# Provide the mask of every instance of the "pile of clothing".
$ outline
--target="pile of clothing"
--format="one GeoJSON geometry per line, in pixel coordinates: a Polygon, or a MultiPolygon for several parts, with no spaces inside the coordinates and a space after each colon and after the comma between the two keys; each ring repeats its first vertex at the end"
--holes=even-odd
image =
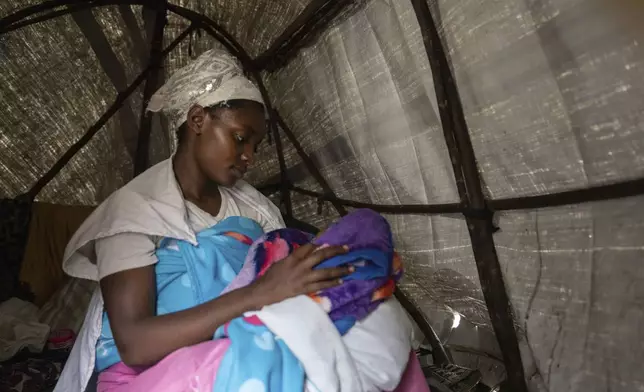
{"type": "Polygon", "coordinates": [[[0,391],[21,392],[40,392],[54,385],[68,356],[74,341],[74,331],[67,329],[51,331],[50,325],[42,322],[39,308],[33,304],[16,298],[12,298],[0,304],[0,391]]]}

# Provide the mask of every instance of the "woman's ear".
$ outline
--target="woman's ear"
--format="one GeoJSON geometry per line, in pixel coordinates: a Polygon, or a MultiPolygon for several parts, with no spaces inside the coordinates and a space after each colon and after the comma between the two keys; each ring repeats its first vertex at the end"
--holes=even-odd
{"type": "Polygon", "coordinates": [[[205,123],[207,114],[205,109],[199,105],[194,105],[189,111],[187,115],[187,123],[188,129],[198,135],[202,133],[205,123]]]}

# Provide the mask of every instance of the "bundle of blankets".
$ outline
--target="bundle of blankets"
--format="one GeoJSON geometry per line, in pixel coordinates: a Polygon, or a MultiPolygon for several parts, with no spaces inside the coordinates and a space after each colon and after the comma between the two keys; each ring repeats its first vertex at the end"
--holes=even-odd
{"type": "Polygon", "coordinates": [[[311,242],[319,246],[349,245],[349,252],[322,262],[316,269],[352,265],[355,271],[345,278],[341,285],[315,293],[292,298],[232,320],[219,328],[211,341],[176,351],[157,364],[147,369],[133,369],[122,363],[105,313],[102,332],[97,344],[96,367],[100,373],[98,392],[120,392],[140,390],[238,392],[332,392],[429,391],[411,347],[411,325],[404,311],[392,297],[396,282],[402,275],[402,265],[394,250],[390,227],[384,218],[371,210],[357,210],[343,218],[316,238],[295,229],[282,229],[264,234],[258,223],[243,217],[231,217],[197,234],[198,246],[166,238],[157,252],[157,315],[176,312],[205,302],[251,283],[298,247],[311,242]]]}

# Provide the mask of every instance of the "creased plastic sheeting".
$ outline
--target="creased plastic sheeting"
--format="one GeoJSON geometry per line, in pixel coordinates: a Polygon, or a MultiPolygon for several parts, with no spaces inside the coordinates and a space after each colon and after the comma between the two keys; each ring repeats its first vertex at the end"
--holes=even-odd
{"type": "Polygon", "coordinates": [[[627,199],[533,211],[504,213],[500,218],[501,232],[496,235],[497,248],[507,285],[519,323],[526,329],[530,350],[527,342],[523,341],[524,364],[535,390],[580,392],[585,391],[644,391],[644,376],[640,370],[644,359],[644,294],[642,261],[644,257],[644,212],[643,208],[644,196],[627,199]]]}
{"type": "Polygon", "coordinates": [[[401,256],[405,266],[405,277],[400,286],[413,297],[419,307],[428,313],[443,307],[460,314],[471,322],[481,325],[489,325],[489,318],[481,291],[465,221],[460,216],[417,216],[385,215],[391,224],[397,251],[401,256]]]}
{"type": "Polygon", "coordinates": [[[644,176],[644,119],[642,112],[644,68],[644,30],[640,27],[644,6],[630,0],[607,1],[587,0],[532,1],[514,0],[499,1],[469,0],[463,1],[431,0],[434,15],[444,32],[476,154],[489,194],[496,198],[549,193],[644,176]]]}
{"type": "Polygon", "coordinates": [[[117,189],[125,185],[133,177],[133,163],[121,138],[118,113],[75,155],[39,194],[36,200],[46,202],[70,205],[97,205],[117,189]]]}
{"type": "Polygon", "coordinates": [[[319,43],[305,50],[284,69],[268,77],[268,87],[275,104],[293,129],[304,149],[320,163],[322,170],[333,167],[335,177],[331,182],[332,187],[341,197],[366,198],[382,203],[431,203],[456,201],[457,197],[450,163],[440,127],[426,57],[422,51],[422,41],[411,8],[408,3],[375,1],[346,21],[323,35],[319,43]]]}
{"type": "MultiPolygon", "coordinates": [[[[0,119],[0,143],[3,155],[0,165],[0,195],[13,197],[28,190],[86,130],[101,115],[115,95],[115,89],[106,77],[84,37],[70,17],[61,17],[3,35],[0,79],[2,115],[0,119]]],[[[87,203],[96,203],[94,182],[88,187],[78,190],[78,199],[82,199],[87,203]]],[[[101,149],[112,149],[110,144],[101,149]]]]}
{"type": "Polygon", "coordinates": [[[179,0],[172,3],[197,11],[215,20],[239,42],[253,58],[268,48],[284,30],[303,10],[310,0],[267,1],[263,0],[248,0],[242,1],[218,0],[214,1],[192,0],[179,0]]]}

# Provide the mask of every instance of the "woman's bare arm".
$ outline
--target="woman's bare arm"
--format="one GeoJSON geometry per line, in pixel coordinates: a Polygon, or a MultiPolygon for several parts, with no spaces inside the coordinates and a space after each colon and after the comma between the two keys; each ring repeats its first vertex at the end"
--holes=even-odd
{"type": "Polygon", "coordinates": [[[241,288],[206,303],[183,311],[156,317],[156,287],[154,266],[148,266],[115,273],[102,279],[100,285],[112,331],[122,360],[129,366],[151,365],[177,349],[199,343],[211,339],[217,327],[241,315],[245,312],[259,308],[260,304],[256,301],[251,288],[241,288]]]}

